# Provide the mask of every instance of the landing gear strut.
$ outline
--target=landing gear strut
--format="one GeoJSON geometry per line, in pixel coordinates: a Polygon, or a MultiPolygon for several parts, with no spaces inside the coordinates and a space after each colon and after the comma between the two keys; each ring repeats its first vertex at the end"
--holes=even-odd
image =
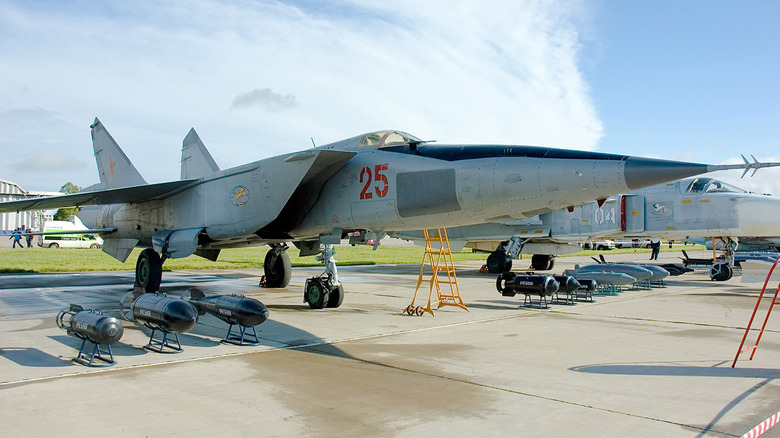
{"type": "Polygon", "coordinates": [[[155,250],[151,248],[147,248],[142,251],[137,260],[135,276],[135,285],[144,291],[144,293],[152,293],[158,291],[161,283],[162,271],[162,265],[163,261],[155,250]]]}
{"type": "Polygon", "coordinates": [[[335,253],[334,245],[327,244],[321,255],[316,259],[324,262],[325,266],[325,272],[319,276],[310,278],[306,280],[304,292],[304,302],[308,303],[312,309],[322,309],[323,307],[336,308],[342,304],[344,295],[343,285],[339,282],[336,261],[334,257],[335,253]]]}
{"type": "MultiPolygon", "coordinates": [[[[734,270],[735,262],[734,258],[736,250],[738,246],[738,240],[736,238],[724,238],[724,247],[725,261],[714,263],[710,270],[710,278],[715,281],[726,281],[732,278],[734,270]]],[[[713,248],[715,248],[715,240],[713,237],[713,248]]]]}
{"type": "Polygon", "coordinates": [[[494,273],[498,273],[507,272],[511,270],[514,258],[518,256],[525,242],[526,241],[518,237],[513,237],[507,242],[502,242],[495,251],[488,256],[486,263],[489,272],[494,273]]]}

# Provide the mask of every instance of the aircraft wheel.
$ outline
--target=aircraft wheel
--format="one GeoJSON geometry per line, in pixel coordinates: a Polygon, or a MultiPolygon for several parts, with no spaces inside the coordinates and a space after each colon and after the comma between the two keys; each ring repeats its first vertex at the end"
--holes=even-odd
{"type": "Polygon", "coordinates": [[[551,270],[554,266],[554,258],[552,255],[540,254],[533,254],[531,264],[534,270],[551,270]]]}
{"type": "Polygon", "coordinates": [[[146,248],[141,253],[138,258],[136,266],[136,284],[142,288],[147,293],[158,292],[161,283],[162,269],[162,262],[158,254],[151,248],[146,248]]]}
{"type": "Polygon", "coordinates": [[[417,316],[421,316],[424,314],[425,310],[425,308],[421,306],[418,306],[415,310],[415,315],[417,316]]]}
{"type": "Polygon", "coordinates": [[[728,264],[724,263],[715,263],[710,270],[710,276],[712,280],[717,281],[726,281],[732,278],[733,274],[733,269],[728,264]]]}
{"type": "Polygon", "coordinates": [[[507,268],[508,261],[505,253],[501,252],[492,252],[488,257],[486,263],[489,272],[494,273],[500,273],[508,271],[511,267],[511,260],[509,260],[509,268],[507,268]]]}
{"type": "Polygon", "coordinates": [[[329,292],[327,287],[325,286],[320,278],[311,278],[307,280],[304,296],[304,299],[312,309],[322,309],[329,300],[329,292]]]}
{"type": "Polygon", "coordinates": [[[415,313],[415,308],[414,306],[410,304],[405,310],[405,311],[408,315],[413,316],[415,313]]]}
{"type": "Polygon", "coordinates": [[[331,308],[338,308],[343,302],[344,294],[344,290],[343,285],[339,285],[330,290],[329,296],[326,307],[331,308]]]}
{"type": "Polygon", "coordinates": [[[291,276],[291,265],[289,257],[285,251],[277,255],[273,249],[266,254],[264,265],[264,272],[266,280],[266,287],[273,288],[282,288],[288,286],[291,276]]]}

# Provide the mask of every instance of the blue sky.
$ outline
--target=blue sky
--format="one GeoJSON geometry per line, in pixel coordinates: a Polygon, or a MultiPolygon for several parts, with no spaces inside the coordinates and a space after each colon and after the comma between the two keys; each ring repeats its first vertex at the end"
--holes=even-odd
{"type": "MultiPolygon", "coordinates": [[[[56,190],[68,180],[84,187],[98,181],[88,130],[97,115],[149,182],[178,179],[181,140],[194,126],[222,168],[309,147],[312,136],[318,145],[378,129],[398,129],[441,142],[532,144],[714,163],[737,162],[740,153],[780,162],[780,2],[670,1],[373,1],[289,1],[140,1],[111,3],[96,1],[33,2],[0,0],[0,150],[5,158],[0,166],[0,179],[14,181],[29,190],[56,190]]],[[[780,170],[770,169],[740,181],[738,171],[716,175],[748,189],[780,194],[780,170]]]]}

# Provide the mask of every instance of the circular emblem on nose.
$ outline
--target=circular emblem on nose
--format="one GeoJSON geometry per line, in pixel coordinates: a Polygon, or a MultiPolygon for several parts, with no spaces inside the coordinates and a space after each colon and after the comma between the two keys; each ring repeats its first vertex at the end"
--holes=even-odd
{"type": "Polygon", "coordinates": [[[237,206],[242,206],[248,202],[249,197],[249,193],[248,189],[244,186],[239,185],[234,187],[231,191],[229,197],[232,203],[237,206]]]}

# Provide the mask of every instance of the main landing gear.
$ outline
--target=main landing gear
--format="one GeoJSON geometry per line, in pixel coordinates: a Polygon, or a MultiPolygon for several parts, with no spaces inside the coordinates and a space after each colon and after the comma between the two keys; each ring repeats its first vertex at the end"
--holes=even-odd
{"type": "Polygon", "coordinates": [[[500,243],[497,249],[488,256],[486,263],[488,271],[492,273],[498,273],[507,272],[511,270],[514,258],[518,256],[523,245],[524,241],[518,237],[512,237],[509,241],[500,243]]]}
{"type": "Polygon", "coordinates": [[[162,265],[164,260],[153,248],[147,248],[142,251],[137,260],[135,275],[135,286],[141,289],[145,293],[153,293],[158,291],[161,283],[162,273],[162,265]]]}
{"type": "Polygon", "coordinates": [[[266,255],[264,263],[264,273],[265,287],[274,288],[282,288],[288,286],[291,276],[291,265],[289,257],[286,252],[289,247],[285,244],[277,244],[272,246],[266,255]]]}
{"type": "MultiPolygon", "coordinates": [[[[500,243],[498,248],[488,256],[486,263],[488,271],[492,273],[501,273],[511,271],[513,260],[518,257],[525,243],[528,239],[524,240],[518,237],[512,237],[509,241],[500,243]]],[[[544,270],[552,270],[554,266],[554,255],[542,254],[533,254],[531,261],[531,267],[535,270],[541,271],[544,270]]]]}

